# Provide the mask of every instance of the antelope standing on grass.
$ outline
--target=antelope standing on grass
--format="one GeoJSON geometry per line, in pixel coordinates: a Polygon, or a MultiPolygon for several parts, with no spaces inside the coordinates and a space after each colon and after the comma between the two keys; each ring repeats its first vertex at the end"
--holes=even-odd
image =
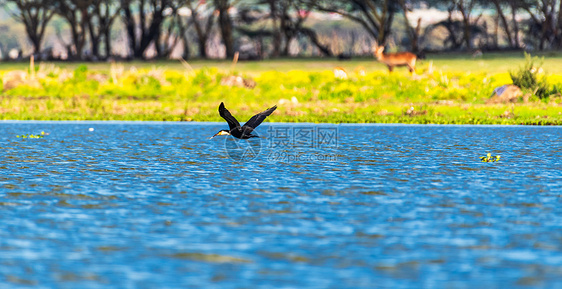
{"type": "Polygon", "coordinates": [[[415,71],[415,65],[417,57],[416,55],[410,52],[387,53],[383,53],[384,49],[384,46],[380,46],[376,43],[372,47],[374,55],[379,62],[386,64],[390,72],[392,72],[395,66],[407,66],[411,74],[415,71]]]}

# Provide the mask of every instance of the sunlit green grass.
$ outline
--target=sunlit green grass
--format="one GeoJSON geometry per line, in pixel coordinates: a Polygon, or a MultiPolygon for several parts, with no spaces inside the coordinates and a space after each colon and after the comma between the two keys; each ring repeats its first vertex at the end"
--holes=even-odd
{"type": "MultiPolygon", "coordinates": [[[[154,120],[177,121],[222,121],[217,112],[218,103],[223,102],[242,122],[265,108],[278,104],[279,108],[268,120],[278,122],[382,123],[487,124],[562,124],[559,106],[561,99],[557,96],[541,100],[534,98],[528,103],[490,105],[486,103],[494,88],[512,82],[507,70],[515,70],[525,62],[523,54],[513,53],[504,56],[484,54],[482,58],[474,59],[469,55],[434,55],[420,62],[414,77],[401,67],[390,75],[380,63],[368,58],[344,62],[322,59],[295,59],[237,63],[235,67],[229,61],[192,61],[187,65],[172,61],[148,63],[140,62],[121,63],[114,65],[107,63],[87,63],[87,69],[80,63],[41,64],[36,66],[35,85],[24,83],[12,89],[4,89],[0,98],[0,118],[26,120],[154,120]],[[253,78],[258,83],[254,89],[222,85],[221,80],[232,74],[253,78]],[[337,79],[333,72],[334,67],[343,67],[348,73],[348,79],[337,79]]],[[[550,73],[549,81],[562,87],[562,57],[555,55],[545,59],[543,69],[550,73]]],[[[27,71],[29,63],[2,63],[0,67],[0,76],[6,78],[9,70],[17,69],[27,71]]]]}

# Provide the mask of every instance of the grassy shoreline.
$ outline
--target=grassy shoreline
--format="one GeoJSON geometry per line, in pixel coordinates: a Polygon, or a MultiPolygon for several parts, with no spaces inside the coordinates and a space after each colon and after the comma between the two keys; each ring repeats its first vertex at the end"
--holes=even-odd
{"type": "MultiPolygon", "coordinates": [[[[502,125],[562,125],[562,118],[558,111],[551,112],[542,108],[523,106],[515,107],[499,105],[490,106],[456,107],[455,110],[469,110],[465,115],[453,116],[444,114],[411,116],[405,115],[379,115],[380,111],[374,111],[364,110],[360,113],[332,112],[328,114],[308,115],[304,117],[281,112],[272,116],[268,121],[272,122],[297,123],[301,122],[312,123],[391,123],[414,124],[479,124],[502,125]],[[503,117],[504,112],[515,110],[516,117],[503,117]],[[519,110],[524,111],[520,115],[516,114],[519,110]],[[490,115],[491,110],[496,113],[490,115]]],[[[216,111],[216,107],[207,106],[210,113],[203,113],[186,115],[182,113],[172,113],[166,110],[148,110],[144,113],[137,109],[130,113],[99,113],[85,114],[81,111],[70,111],[63,113],[58,113],[54,116],[49,112],[42,114],[35,111],[13,114],[3,114],[1,120],[73,121],[199,121],[222,122],[216,111]]],[[[251,113],[246,110],[230,109],[242,121],[251,117],[251,113]]],[[[445,111],[450,110],[450,106],[428,106],[428,108],[438,111],[445,111]]],[[[120,110],[126,110],[127,105],[118,105],[120,110]]],[[[265,107],[253,110],[252,113],[265,109],[265,107]]]]}
{"type": "MultiPolygon", "coordinates": [[[[396,123],[419,124],[491,124],[514,125],[562,125],[562,117],[559,106],[550,106],[544,103],[514,104],[464,104],[460,103],[442,104],[417,104],[403,103],[393,104],[361,103],[337,103],[326,101],[318,101],[298,104],[286,103],[278,104],[281,108],[268,120],[275,122],[349,123],[396,123]]],[[[223,121],[217,113],[218,101],[190,103],[180,100],[132,100],[127,99],[78,97],[65,98],[0,97],[1,120],[99,120],[152,121],[223,121]],[[3,107],[20,107],[18,111],[8,111],[3,107]]],[[[229,109],[242,120],[250,117],[255,113],[276,103],[260,105],[251,105],[250,108],[235,104],[229,105],[229,109]]]]}
{"type": "MultiPolygon", "coordinates": [[[[269,61],[238,64],[234,72],[229,62],[194,63],[192,71],[176,63],[158,67],[148,64],[136,66],[129,64],[97,64],[92,68],[77,64],[67,68],[52,64],[37,65],[34,73],[30,74],[22,67],[19,71],[21,79],[14,84],[9,78],[16,74],[12,71],[15,67],[0,65],[0,75],[4,84],[0,98],[0,120],[129,120],[152,121],[222,121],[216,110],[222,100],[241,121],[249,118],[256,112],[276,104],[280,107],[268,121],[278,122],[455,124],[562,125],[561,98],[533,99],[527,103],[503,104],[485,104],[494,88],[511,82],[507,71],[489,72],[481,67],[493,66],[503,60],[493,59],[440,58],[433,60],[426,60],[418,67],[416,77],[400,69],[389,76],[382,65],[371,60],[348,62],[305,60],[286,61],[276,69],[271,69],[280,61],[269,61]],[[253,79],[258,84],[253,88],[240,87],[224,82],[233,75],[253,79]],[[348,77],[344,79],[337,78],[332,71],[335,62],[346,69],[348,77]],[[432,63],[447,63],[445,67],[432,63]]],[[[551,67],[562,67],[562,58],[555,57],[544,62],[550,65],[544,69],[549,72],[551,67]]],[[[548,81],[562,87],[562,70],[560,74],[551,74],[548,81]]],[[[509,61],[523,63],[525,58],[513,56],[509,61]]]]}

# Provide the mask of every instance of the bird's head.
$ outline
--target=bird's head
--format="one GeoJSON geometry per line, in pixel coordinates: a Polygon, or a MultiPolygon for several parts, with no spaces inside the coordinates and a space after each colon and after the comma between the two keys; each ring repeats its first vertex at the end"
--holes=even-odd
{"type": "Polygon", "coordinates": [[[225,130],[220,130],[219,132],[214,135],[214,136],[209,139],[211,139],[217,136],[220,136],[231,135],[230,132],[231,131],[225,130]]]}

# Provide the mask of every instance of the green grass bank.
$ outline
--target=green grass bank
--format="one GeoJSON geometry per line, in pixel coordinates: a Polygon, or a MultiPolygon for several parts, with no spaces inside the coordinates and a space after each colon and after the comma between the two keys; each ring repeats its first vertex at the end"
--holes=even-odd
{"type": "MultiPolygon", "coordinates": [[[[280,107],[268,121],[284,122],[374,123],[463,124],[511,124],[562,125],[561,99],[558,93],[542,99],[531,96],[527,102],[500,104],[486,104],[495,88],[512,82],[508,71],[517,69],[526,62],[523,54],[513,53],[504,55],[494,54],[475,59],[466,55],[435,55],[419,62],[415,76],[411,76],[402,67],[389,74],[383,65],[369,58],[341,62],[336,60],[308,59],[271,60],[256,62],[238,62],[235,67],[228,61],[193,61],[187,66],[177,62],[136,62],[112,64],[106,63],[39,63],[31,73],[27,63],[1,63],[2,92],[0,96],[0,118],[4,120],[119,120],[222,121],[217,112],[218,104],[223,101],[232,113],[243,121],[259,111],[276,104],[280,107]],[[342,67],[347,73],[347,78],[338,78],[333,71],[334,67],[342,67]],[[245,88],[233,75],[248,79],[245,88]]],[[[562,55],[546,55],[542,67],[551,86],[562,87],[562,55]]]]}

